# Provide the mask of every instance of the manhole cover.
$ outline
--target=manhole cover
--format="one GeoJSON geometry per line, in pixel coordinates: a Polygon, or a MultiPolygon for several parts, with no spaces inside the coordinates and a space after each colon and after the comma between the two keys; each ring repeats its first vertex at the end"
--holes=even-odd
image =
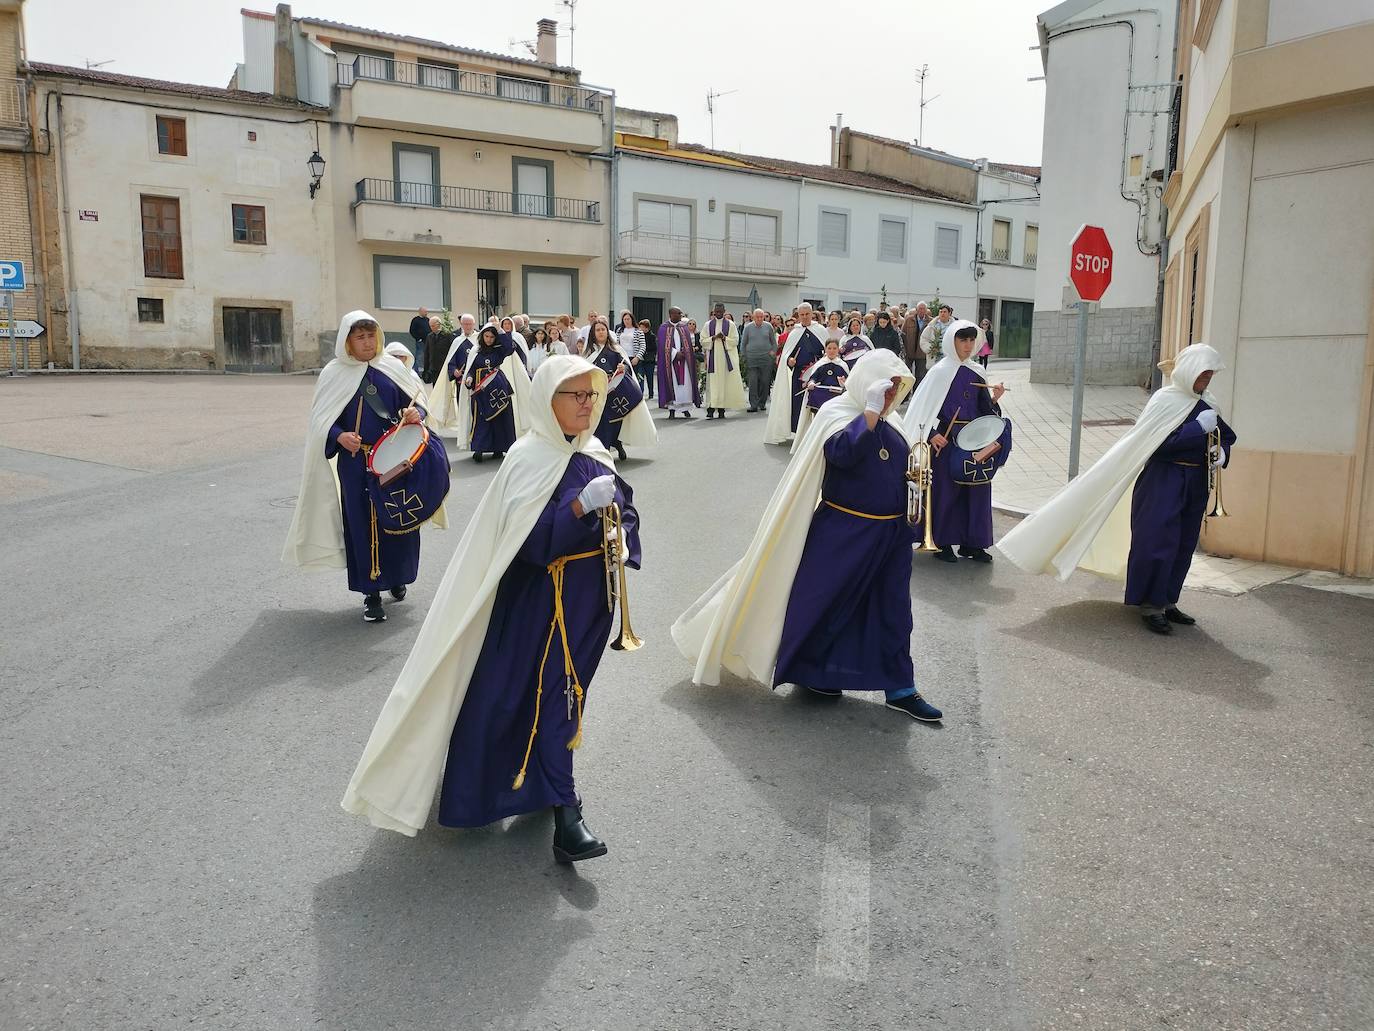
{"type": "Polygon", "coordinates": [[[1135,424],[1135,420],[1123,418],[1111,419],[1083,420],[1082,425],[1085,427],[1127,427],[1135,424]]]}
{"type": "Polygon", "coordinates": [[[271,500],[268,504],[272,507],[287,509],[295,507],[297,502],[297,496],[271,500]]]}

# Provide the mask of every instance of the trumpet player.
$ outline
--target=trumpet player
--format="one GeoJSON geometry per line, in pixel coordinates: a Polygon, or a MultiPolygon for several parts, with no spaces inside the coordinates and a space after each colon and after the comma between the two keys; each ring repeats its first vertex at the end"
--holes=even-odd
{"type": "Polygon", "coordinates": [[[835,699],[844,691],[883,691],[887,707],[924,722],[938,722],[943,714],[916,690],[910,647],[913,624],[910,590],[913,532],[906,519],[909,448],[902,429],[888,417],[913,386],[912,373],[897,355],[882,349],[859,358],[847,379],[844,394],[820,408],[797,448],[743,559],[678,619],[671,632],[682,654],[695,663],[694,682],[718,685],[722,669],[775,687],[789,683],[835,699]]]}
{"type": "Polygon", "coordinates": [[[509,816],[553,808],[555,859],[565,864],[606,854],[606,845],[587,828],[573,774],[573,751],[583,742],[586,695],[605,650],[613,618],[608,597],[612,557],[638,569],[640,557],[638,518],[629,486],[616,475],[613,459],[593,434],[607,393],[605,372],[580,357],[555,355],[542,363],[531,384],[531,432],[516,441],[478,506],[452,560],[410,654],[374,728],[341,805],[378,826],[414,836],[426,823],[437,788],[441,825],[475,828],[509,816]],[[619,534],[608,542],[601,514],[612,505],[619,506],[619,534]]]}
{"type": "Polygon", "coordinates": [[[1196,546],[1208,501],[1209,485],[1228,462],[1236,434],[1219,416],[1217,401],[1208,389],[1216,372],[1225,368],[1216,349],[1199,342],[1179,352],[1168,384],[1153,394],[1134,426],[1101,459],[1003,537],[996,549],[1024,570],[1051,573],[1065,581],[1078,566],[1125,583],[1124,603],[1138,607],[1143,622],[1154,633],[1171,634],[1174,625],[1193,625],[1196,621],[1177,607],[1196,546]]]}

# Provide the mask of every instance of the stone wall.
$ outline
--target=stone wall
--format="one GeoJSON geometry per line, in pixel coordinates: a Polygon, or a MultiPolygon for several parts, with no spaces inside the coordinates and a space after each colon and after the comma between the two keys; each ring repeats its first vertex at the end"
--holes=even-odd
{"type": "MultiPolygon", "coordinates": [[[[1154,347],[1158,338],[1155,307],[1101,309],[1088,317],[1088,333],[1086,383],[1098,385],[1144,385],[1150,380],[1154,347]]],[[[1034,312],[1030,377],[1032,382],[1069,384],[1073,382],[1079,315],[1038,310],[1034,312]]]]}

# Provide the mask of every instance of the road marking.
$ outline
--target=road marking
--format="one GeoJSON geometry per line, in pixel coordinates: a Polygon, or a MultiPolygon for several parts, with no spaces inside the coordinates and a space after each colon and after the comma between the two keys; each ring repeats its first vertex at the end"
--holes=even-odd
{"type": "Polygon", "coordinates": [[[833,805],[828,808],[820,893],[819,936],[816,955],[816,970],[818,975],[854,981],[866,981],[869,973],[870,935],[869,921],[871,869],[870,850],[870,807],[866,805],[833,805]]]}

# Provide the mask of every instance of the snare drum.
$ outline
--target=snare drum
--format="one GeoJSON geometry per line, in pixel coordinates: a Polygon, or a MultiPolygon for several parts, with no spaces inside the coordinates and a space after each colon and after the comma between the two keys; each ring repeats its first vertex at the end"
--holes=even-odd
{"type": "Polygon", "coordinates": [[[628,372],[619,372],[609,378],[607,384],[607,396],[606,411],[611,422],[618,422],[626,418],[643,399],[643,394],[635,376],[628,372]]]}
{"type": "Polygon", "coordinates": [[[369,475],[365,484],[375,510],[379,527],[388,534],[404,534],[416,530],[435,515],[445,500],[450,484],[448,456],[439,437],[431,434],[419,423],[394,426],[380,438],[368,456],[369,475]]]}
{"type": "Polygon", "coordinates": [[[1009,426],[1008,420],[994,415],[985,415],[972,420],[961,428],[949,445],[948,470],[954,482],[963,485],[981,485],[988,484],[1009,455],[1009,448],[1005,442],[1002,448],[984,461],[976,461],[973,456],[991,444],[1000,440],[1009,426]]]}
{"type": "Polygon", "coordinates": [[[399,424],[384,433],[370,450],[367,463],[368,470],[385,486],[414,468],[414,463],[425,452],[430,435],[424,424],[399,424]]]}

